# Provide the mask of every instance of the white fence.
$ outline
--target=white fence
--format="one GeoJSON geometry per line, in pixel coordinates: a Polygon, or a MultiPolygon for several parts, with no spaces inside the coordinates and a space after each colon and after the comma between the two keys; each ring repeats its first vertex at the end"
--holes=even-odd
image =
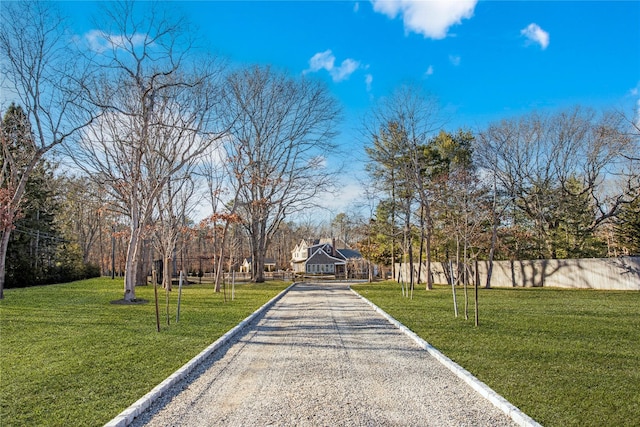
{"type": "MultiPolygon", "coordinates": [[[[621,257],[619,258],[537,260],[509,261],[494,261],[491,282],[491,287],[551,287],[593,289],[614,290],[640,290],[640,257],[621,257]]],[[[444,284],[449,283],[450,268],[447,263],[436,262],[431,264],[431,272],[434,283],[444,284]]],[[[480,286],[485,286],[489,261],[478,261],[472,274],[478,278],[480,286]]],[[[402,279],[408,282],[409,274],[408,264],[398,264],[396,281],[402,279]]],[[[415,279],[420,269],[420,282],[426,283],[426,263],[422,264],[421,269],[417,263],[413,265],[415,279]]]]}

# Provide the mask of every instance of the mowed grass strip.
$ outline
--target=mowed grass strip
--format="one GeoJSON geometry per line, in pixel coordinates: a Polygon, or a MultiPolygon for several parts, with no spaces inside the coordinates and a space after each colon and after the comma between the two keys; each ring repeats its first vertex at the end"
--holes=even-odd
{"type": "Polygon", "coordinates": [[[386,283],[354,285],[353,289],[377,305],[543,425],[548,426],[638,426],[640,422],[640,292],[545,289],[481,289],[479,295],[479,328],[473,325],[473,289],[469,290],[469,321],[464,320],[464,299],[462,289],[456,289],[460,315],[455,319],[451,287],[441,286],[431,291],[415,290],[413,300],[402,297],[400,285],[391,281],[386,283]]]}
{"type": "Polygon", "coordinates": [[[290,283],[276,282],[236,286],[235,298],[232,302],[228,291],[226,304],[221,293],[215,293],[211,285],[189,285],[183,287],[181,303],[180,321],[176,324],[177,286],[170,294],[170,326],[166,322],[164,289],[159,289],[161,332],[157,332],[152,286],[137,287],[136,297],[150,301],[143,305],[114,305],[109,302],[123,297],[123,281],[100,278],[66,284],[20,289],[5,290],[5,298],[0,303],[0,426],[68,426],[73,425],[96,426],[103,425],[285,288],[290,283]]]}

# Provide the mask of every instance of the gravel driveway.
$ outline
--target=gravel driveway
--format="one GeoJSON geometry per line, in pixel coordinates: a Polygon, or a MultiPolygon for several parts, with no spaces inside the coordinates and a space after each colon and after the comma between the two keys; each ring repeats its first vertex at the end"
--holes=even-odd
{"type": "Polygon", "coordinates": [[[135,426],[370,426],[513,426],[514,422],[477,393],[349,290],[345,284],[299,284],[294,287],[267,312],[230,343],[216,352],[186,379],[175,386],[134,421],[135,426]]]}

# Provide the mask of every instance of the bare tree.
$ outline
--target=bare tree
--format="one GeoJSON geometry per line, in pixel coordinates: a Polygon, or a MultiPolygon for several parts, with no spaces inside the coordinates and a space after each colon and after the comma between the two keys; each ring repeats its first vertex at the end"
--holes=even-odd
{"type": "Polygon", "coordinates": [[[633,140],[626,131],[626,124],[620,115],[608,112],[598,114],[591,110],[576,107],[569,110],[550,115],[535,113],[519,118],[492,124],[479,135],[479,152],[483,158],[483,165],[495,171],[498,186],[519,211],[533,224],[537,238],[539,256],[556,258],[558,246],[554,237],[558,234],[559,227],[569,227],[576,216],[580,215],[579,233],[586,236],[608,220],[616,216],[622,206],[638,198],[640,185],[638,174],[633,172],[633,140]]]}
{"type": "Polygon", "coordinates": [[[96,67],[95,78],[87,84],[85,94],[102,112],[102,117],[86,130],[71,149],[77,165],[107,187],[120,212],[128,217],[130,230],[125,273],[124,300],[134,300],[141,244],[145,229],[151,218],[157,197],[164,189],[169,179],[204,153],[227,129],[217,120],[218,92],[223,64],[214,59],[201,60],[189,55],[194,53],[185,23],[153,4],[146,15],[139,17],[132,2],[113,3],[102,13],[111,29],[102,31],[97,39],[101,40],[94,59],[96,67]]]}
{"type": "Polygon", "coordinates": [[[56,219],[59,227],[64,233],[67,240],[77,243],[82,252],[84,264],[89,263],[91,254],[99,243],[101,228],[104,224],[105,208],[107,203],[104,199],[104,191],[87,177],[62,176],[58,183],[62,186],[62,199],[60,208],[56,219]]]}
{"type": "Polygon", "coordinates": [[[163,266],[162,286],[165,290],[166,300],[166,310],[167,324],[170,324],[169,309],[169,293],[172,289],[172,283],[174,271],[172,263],[178,252],[185,248],[178,248],[178,240],[187,232],[186,221],[193,208],[194,183],[190,178],[191,172],[188,168],[181,171],[180,175],[175,175],[168,180],[162,191],[156,195],[156,208],[153,220],[154,246],[162,258],[163,266]]]}
{"type": "Polygon", "coordinates": [[[52,2],[20,2],[9,2],[2,5],[0,32],[0,65],[3,78],[1,88],[7,97],[14,97],[24,110],[28,123],[22,123],[28,131],[23,135],[13,134],[14,138],[20,138],[23,149],[20,161],[15,158],[16,150],[7,149],[9,145],[17,143],[3,131],[2,143],[3,149],[3,176],[0,186],[2,190],[2,213],[3,221],[0,233],[0,298],[3,297],[6,251],[14,220],[19,213],[26,184],[33,170],[44,155],[91,121],[91,115],[80,107],[78,84],[83,81],[82,71],[75,59],[79,57],[72,49],[72,44],[63,19],[52,2]]]}
{"type": "Polygon", "coordinates": [[[334,185],[335,172],[330,172],[327,167],[328,156],[335,151],[334,138],[339,111],[336,102],[322,84],[302,78],[293,78],[267,67],[255,66],[237,71],[229,77],[224,95],[225,109],[232,117],[238,118],[232,127],[226,149],[234,190],[239,191],[238,210],[251,242],[252,260],[252,281],[259,282],[264,280],[264,262],[271,239],[287,216],[293,213],[317,204],[317,196],[334,185]]]}
{"type": "Polygon", "coordinates": [[[230,227],[240,221],[236,212],[238,207],[238,200],[240,193],[239,186],[234,188],[229,176],[234,173],[232,164],[225,162],[224,155],[224,148],[220,145],[214,145],[207,152],[198,168],[198,175],[203,177],[207,185],[207,198],[212,209],[212,214],[204,221],[211,224],[214,235],[214,241],[218,246],[218,253],[214,253],[215,275],[215,291],[220,292],[227,240],[230,227]]]}
{"type": "Polygon", "coordinates": [[[640,162],[640,101],[630,113],[623,110],[616,111],[616,115],[625,123],[628,130],[625,134],[631,138],[631,147],[628,153],[623,154],[626,158],[634,162],[640,162]]]}

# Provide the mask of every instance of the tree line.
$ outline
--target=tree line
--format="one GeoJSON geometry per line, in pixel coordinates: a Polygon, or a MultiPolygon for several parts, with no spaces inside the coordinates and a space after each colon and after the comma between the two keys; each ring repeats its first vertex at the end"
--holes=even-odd
{"type": "Polygon", "coordinates": [[[137,3],[127,1],[104,4],[98,18],[100,29],[89,44],[71,36],[55,4],[43,2],[15,2],[4,7],[0,41],[6,85],[24,113],[23,127],[16,133],[3,124],[2,205],[2,244],[0,248],[0,293],[5,284],[7,248],[11,235],[19,232],[15,225],[27,207],[26,188],[46,154],[54,151],[72,162],[72,167],[82,172],[81,178],[96,194],[81,194],[81,199],[99,197],[100,213],[115,225],[125,225],[125,230],[111,230],[112,240],[120,236],[126,241],[124,300],[135,300],[135,287],[147,281],[144,263],[149,240],[163,261],[164,288],[171,288],[171,261],[179,243],[189,233],[189,221],[198,198],[207,200],[212,212],[205,223],[218,243],[218,271],[234,243],[230,237],[241,226],[248,241],[254,282],[264,281],[264,263],[268,249],[278,236],[288,216],[315,203],[315,196],[331,187],[333,172],[327,171],[325,159],[335,148],[332,142],[340,112],[337,103],[324,84],[265,66],[231,68],[227,61],[200,49],[185,21],[160,3],[137,3]],[[207,194],[194,190],[207,187],[207,194]]]}
{"type": "MultiPolygon", "coordinates": [[[[639,254],[640,183],[639,166],[640,134],[637,123],[618,111],[597,111],[579,106],[551,113],[534,112],[518,117],[490,123],[486,128],[473,132],[469,130],[446,131],[436,101],[418,87],[405,85],[380,102],[365,125],[369,173],[376,186],[377,204],[369,226],[369,238],[361,243],[362,250],[369,258],[388,265],[400,262],[425,264],[428,272],[431,261],[454,262],[457,268],[452,274],[462,281],[470,271],[474,260],[537,259],[601,257],[639,254]]],[[[412,290],[419,275],[411,269],[410,277],[402,278],[412,290]]],[[[427,289],[433,285],[427,274],[427,289]]],[[[484,285],[490,286],[491,272],[484,285]]]]}
{"type": "MultiPolygon", "coordinates": [[[[158,3],[120,2],[103,3],[91,42],[72,36],[54,2],[11,2],[4,6],[0,40],[4,89],[16,100],[3,114],[0,189],[0,298],[6,281],[29,271],[50,282],[66,271],[69,277],[124,272],[124,300],[136,300],[135,287],[146,283],[150,259],[161,259],[165,289],[170,290],[175,258],[182,258],[193,272],[215,271],[216,290],[220,290],[222,272],[247,256],[252,259],[252,280],[262,282],[266,256],[275,257],[283,268],[297,239],[318,236],[318,231],[290,221],[291,216],[317,205],[319,194],[336,190],[337,173],[326,162],[338,153],[334,140],[342,111],[325,84],[263,65],[236,67],[203,49],[183,18],[158,3]],[[194,224],[195,206],[204,201],[210,214],[200,223],[194,224]]],[[[475,259],[544,258],[617,255],[638,252],[638,126],[619,112],[599,112],[579,107],[555,113],[535,113],[490,124],[486,129],[447,131],[436,102],[416,86],[404,86],[378,103],[362,126],[372,183],[368,217],[337,215],[333,230],[355,242],[368,260],[392,268],[399,260],[428,265],[433,260],[456,260],[457,265],[468,265],[475,259]]],[[[33,283],[36,279],[24,275],[18,281],[33,283]]]]}

